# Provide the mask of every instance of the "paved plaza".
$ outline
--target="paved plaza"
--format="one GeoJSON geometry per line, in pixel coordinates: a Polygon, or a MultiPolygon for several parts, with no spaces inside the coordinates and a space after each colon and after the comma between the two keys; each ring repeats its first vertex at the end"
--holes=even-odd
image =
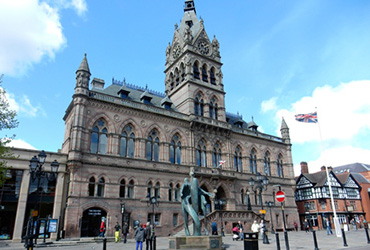
{"type": "MultiPolygon", "coordinates": [[[[344,247],[343,239],[339,238],[334,235],[327,235],[325,231],[317,231],[316,233],[318,244],[318,248],[322,250],[349,249],[356,249],[361,250],[370,249],[370,244],[367,244],[367,238],[364,228],[357,231],[346,232],[347,243],[348,247],[344,247]]],[[[46,246],[37,246],[36,249],[54,248],[58,249],[93,250],[103,250],[103,245],[102,241],[95,242],[94,239],[73,240],[64,240],[45,245],[46,246]]],[[[302,231],[298,232],[289,232],[288,234],[290,250],[314,250],[313,234],[302,231]]],[[[106,250],[136,250],[136,243],[132,238],[125,244],[121,243],[114,243],[112,238],[109,238],[107,244],[106,250]]],[[[231,250],[244,249],[244,241],[233,241],[231,235],[226,235],[223,239],[225,248],[231,250]]],[[[263,244],[261,239],[258,241],[260,250],[273,250],[277,249],[276,240],[276,236],[272,234],[269,234],[269,238],[270,244],[263,244]]],[[[23,244],[19,243],[16,244],[3,241],[0,244],[0,248],[6,250],[25,250],[23,244]]],[[[157,250],[168,250],[168,237],[157,237],[157,250]]],[[[281,250],[286,250],[284,236],[284,234],[280,231],[279,236],[281,250]]],[[[143,244],[143,249],[145,250],[145,244],[143,244]]]]}

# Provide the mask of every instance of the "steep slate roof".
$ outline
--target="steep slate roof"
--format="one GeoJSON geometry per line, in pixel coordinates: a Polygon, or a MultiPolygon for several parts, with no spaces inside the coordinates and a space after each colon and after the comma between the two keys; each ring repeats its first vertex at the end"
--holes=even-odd
{"type": "Polygon", "coordinates": [[[353,164],[349,164],[340,166],[333,168],[333,169],[335,173],[342,173],[346,171],[348,171],[352,173],[358,173],[370,171],[370,165],[361,163],[351,163],[353,164]]]}
{"type": "Polygon", "coordinates": [[[366,183],[370,184],[370,181],[365,178],[362,174],[358,173],[352,173],[350,174],[354,177],[352,178],[355,178],[358,183],[366,183]]]}
{"type": "Polygon", "coordinates": [[[347,181],[350,175],[350,173],[348,172],[344,172],[346,173],[336,174],[336,175],[341,184],[345,184],[347,181]]]}

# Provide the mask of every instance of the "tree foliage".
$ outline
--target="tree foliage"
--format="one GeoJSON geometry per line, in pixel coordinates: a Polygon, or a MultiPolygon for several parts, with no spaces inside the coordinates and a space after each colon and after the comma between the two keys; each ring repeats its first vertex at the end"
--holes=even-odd
{"type": "MultiPolygon", "coordinates": [[[[10,109],[8,100],[6,95],[6,91],[1,87],[2,79],[3,74],[0,77],[0,131],[7,129],[12,129],[18,127],[18,121],[16,118],[16,111],[10,109]]],[[[6,180],[6,173],[9,168],[6,159],[10,159],[14,157],[10,150],[10,148],[6,145],[14,138],[14,134],[12,137],[5,136],[2,138],[0,138],[0,187],[6,180]]]]}

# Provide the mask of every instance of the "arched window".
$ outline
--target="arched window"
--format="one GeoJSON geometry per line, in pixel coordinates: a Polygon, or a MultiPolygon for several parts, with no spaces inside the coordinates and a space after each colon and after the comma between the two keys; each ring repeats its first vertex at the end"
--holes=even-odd
{"type": "Polygon", "coordinates": [[[234,157],[234,162],[235,170],[238,172],[242,172],[242,155],[240,147],[236,147],[234,157]]]}
{"type": "Polygon", "coordinates": [[[155,197],[160,198],[160,184],[161,183],[157,182],[154,188],[154,195],[155,197]]]}
{"type": "Polygon", "coordinates": [[[159,161],[159,143],[160,143],[157,131],[156,130],[152,130],[149,135],[147,140],[146,149],[146,154],[147,160],[155,161],[159,161]]]}
{"type": "Polygon", "coordinates": [[[126,186],[125,181],[123,178],[120,183],[119,197],[121,198],[125,198],[126,192],[126,186]]]}
{"type": "Polygon", "coordinates": [[[105,185],[105,181],[103,177],[102,176],[99,180],[97,190],[97,196],[99,197],[103,197],[104,195],[105,185]]]}
{"type": "Polygon", "coordinates": [[[245,204],[245,199],[244,201],[245,196],[244,189],[242,189],[241,192],[241,204],[245,204]]]}
{"type": "Polygon", "coordinates": [[[127,197],[130,198],[134,198],[134,182],[132,179],[129,183],[127,189],[128,187],[127,193],[127,197]]]}
{"type": "Polygon", "coordinates": [[[210,72],[210,76],[211,84],[216,85],[215,70],[216,69],[212,67],[210,72]]]}
{"type": "Polygon", "coordinates": [[[178,135],[176,134],[171,141],[170,148],[170,162],[174,164],[181,164],[181,143],[178,135]]]}
{"type": "Polygon", "coordinates": [[[173,184],[171,183],[169,184],[168,197],[169,201],[172,201],[173,199],[173,190],[174,192],[173,188],[173,184]]]}
{"type": "Polygon", "coordinates": [[[200,73],[199,68],[197,63],[196,61],[193,65],[193,77],[196,79],[200,79],[200,73]]]}
{"type": "Polygon", "coordinates": [[[175,188],[175,190],[174,197],[175,201],[179,201],[180,193],[180,186],[178,183],[175,188]]]}
{"type": "Polygon", "coordinates": [[[93,177],[92,176],[89,180],[88,191],[88,195],[90,196],[94,196],[95,192],[95,178],[93,177]]]}
{"type": "Polygon", "coordinates": [[[170,78],[169,76],[170,80],[170,90],[173,90],[175,84],[174,83],[174,78],[173,73],[170,73],[170,78]]]}
{"type": "Polygon", "coordinates": [[[205,115],[204,114],[204,102],[202,97],[200,93],[199,92],[195,99],[195,114],[201,116],[205,115]]]}
{"type": "Polygon", "coordinates": [[[105,122],[101,119],[94,124],[93,129],[91,135],[91,139],[90,152],[93,153],[106,154],[107,152],[107,148],[108,138],[107,133],[108,135],[108,131],[105,126],[105,122]]]}
{"type": "Polygon", "coordinates": [[[207,66],[204,64],[202,68],[202,79],[204,82],[208,82],[208,79],[207,66]]]}
{"type": "Polygon", "coordinates": [[[220,163],[221,159],[221,151],[220,147],[218,143],[217,142],[214,146],[213,150],[212,159],[213,167],[218,167],[220,163]]]}
{"type": "Polygon", "coordinates": [[[271,176],[270,158],[270,156],[269,152],[266,152],[264,158],[264,169],[265,175],[271,176]]]}
{"type": "Polygon", "coordinates": [[[180,68],[181,72],[180,71],[181,75],[181,81],[182,83],[185,79],[185,69],[184,64],[181,64],[180,68]]]}
{"type": "Polygon", "coordinates": [[[123,157],[128,157],[132,158],[134,157],[135,141],[135,135],[133,131],[133,127],[130,125],[126,125],[122,131],[121,137],[120,140],[120,155],[123,157]]]}
{"type": "Polygon", "coordinates": [[[148,198],[152,197],[153,193],[153,185],[151,181],[148,183],[147,190],[147,196],[148,198]]]}
{"type": "Polygon", "coordinates": [[[277,161],[277,172],[279,177],[284,177],[283,168],[283,164],[282,157],[279,153],[277,161]]]}
{"type": "Polygon", "coordinates": [[[175,78],[176,86],[178,86],[180,82],[180,77],[178,68],[176,68],[175,71],[175,78]]]}
{"type": "Polygon", "coordinates": [[[205,144],[203,140],[200,140],[198,144],[196,154],[196,161],[198,166],[201,166],[205,167],[207,166],[206,161],[206,149],[205,144]]]}
{"type": "Polygon", "coordinates": [[[257,166],[256,153],[254,149],[252,149],[250,153],[250,170],[252,174],[255,173],[257,173],[257,166]]]}

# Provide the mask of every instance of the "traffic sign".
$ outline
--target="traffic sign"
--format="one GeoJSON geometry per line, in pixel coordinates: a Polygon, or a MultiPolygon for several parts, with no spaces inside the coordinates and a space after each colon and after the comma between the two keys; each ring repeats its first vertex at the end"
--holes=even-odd
{"type": "Polygon", "coordinates": [[[278,191],[276,194],[276,200],[279,202],[283,202],[285,199],[285,193],[282,191],[278,191]]]}
{"type": "Polygon", "coordinates": [[[260,215],[261,214],[265,214],[266,212],[266,210],[259,210],[260,215]]]}

